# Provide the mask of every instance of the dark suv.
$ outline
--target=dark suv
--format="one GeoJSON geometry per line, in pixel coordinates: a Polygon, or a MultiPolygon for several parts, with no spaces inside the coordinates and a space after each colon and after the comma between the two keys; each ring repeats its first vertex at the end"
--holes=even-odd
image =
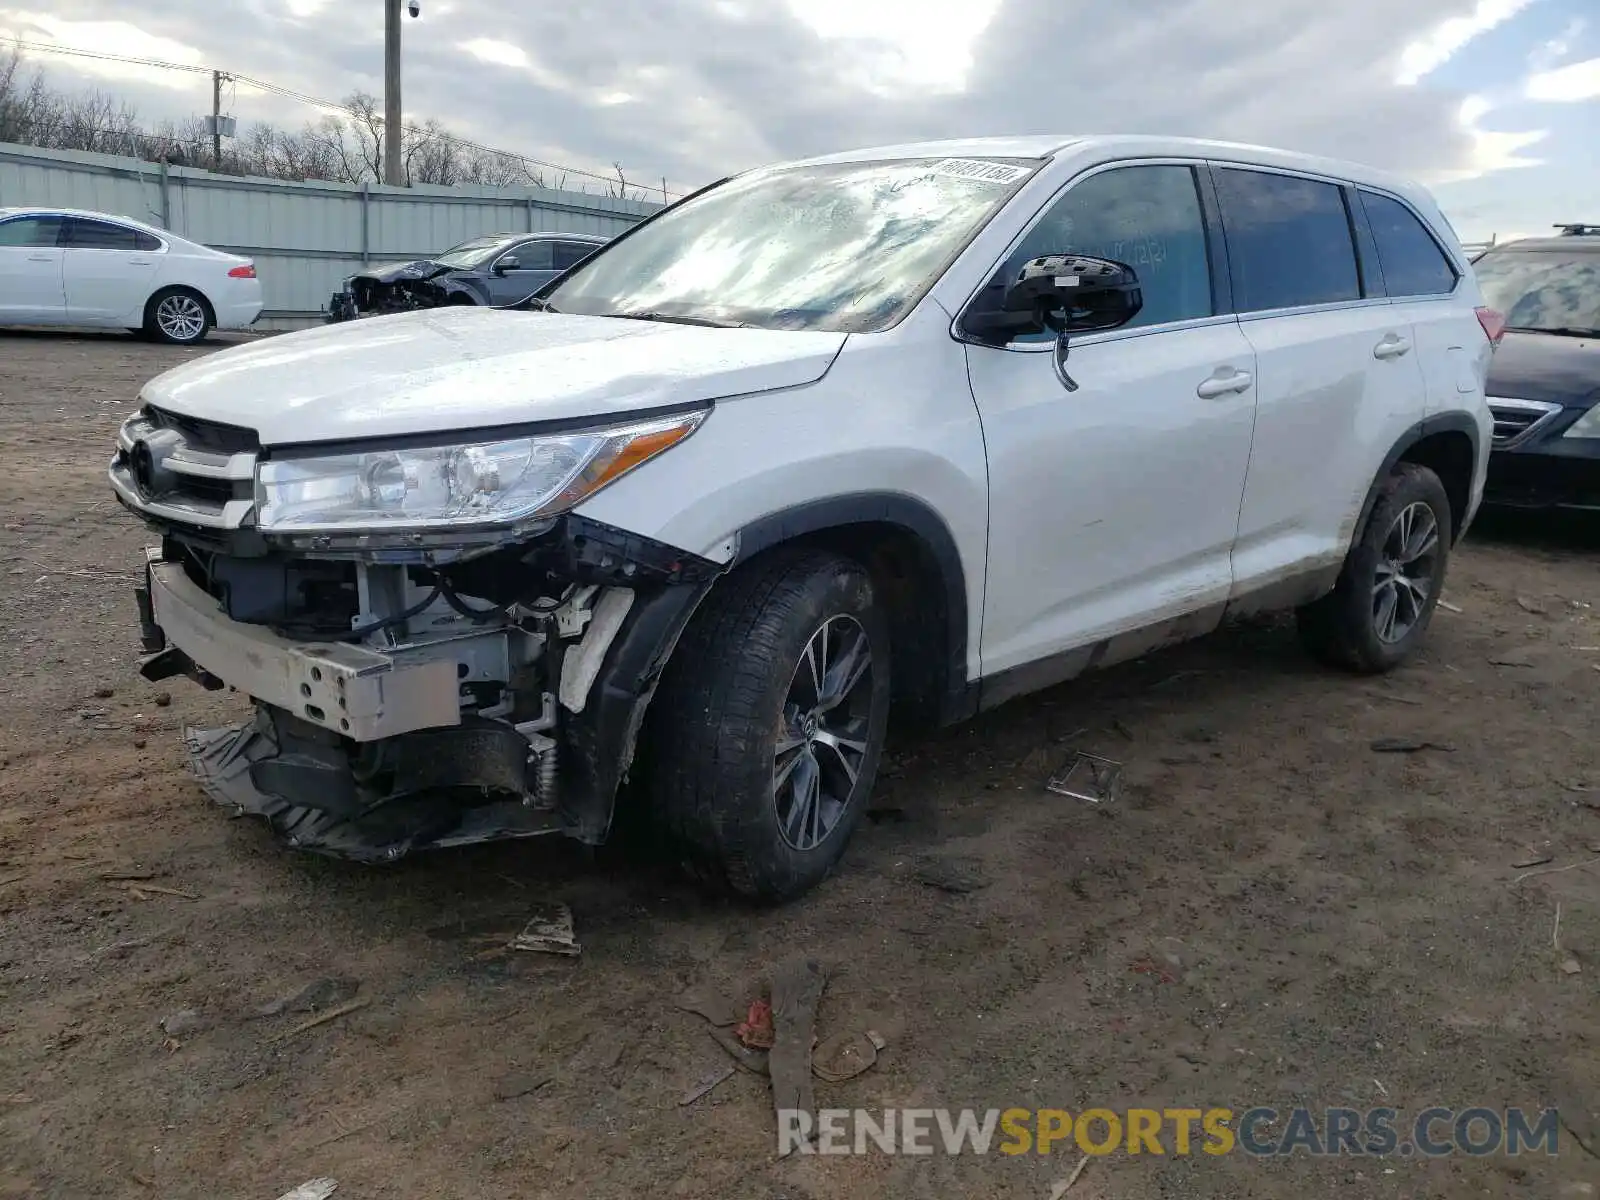
{"type": "Polygon", "coordinates": [[[452,305],[506,306],[519,302],[568,269],[585,260],[609,239],[597,235],[537,232],[525,234],[490,234],[463,242],[434,257],[370,267],[344,280],[329,302],[326,321],[336,322],[367,316],[452,305]]]}
{"type": "Polygon", "coordinates": [[[1600,510],[1600,224],[1561,225],[1557,236],[1516,241],[1488,250],[1473,265],[1487,302],[1506,316],[1506,334],[1492,362],[1487,391],[1495,425],[1485,503],[1508,507],[1600,510]]]}

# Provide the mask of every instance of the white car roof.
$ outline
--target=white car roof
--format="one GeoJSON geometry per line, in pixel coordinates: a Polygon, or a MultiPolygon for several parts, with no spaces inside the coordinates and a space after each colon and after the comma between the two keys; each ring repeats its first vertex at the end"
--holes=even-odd
{"type": "Polygon", "coordinates": [[[1143,135],[1080,135],[1054,134],[938,140],[864,148],[801,160],[805,165],[903,158],[942,157],[1023,158],[1053,159],[1066,156],[1103,159],[1121,156],[1206,158],[1306,172],[1391,191],[1433,208],[1432,197],[1416,182],[1396,174],[1351,161],[1306,154],[1273,147],[1199,138],[1143,135]]]}
{"type": "Polygon", "coordinates": [[[168,239],[185,240],[167,230],[124,215],[104,212],[51,206],[23,206],[0,209],[0,217],[8,217],[29,215],[73,217],[107,221],[147,232],[168,239]]]}
{"type": "Polygon", "coordinates": [[[200,252],[242,262],[247,260],[237,255],[176,234],[169,230],[120,214],[53,206],[20,206],[0,209],[0,219],[34,215],[43,216],[76,217],[105,221],[144,232],[162,239],[171,245],[187,252],[200,252]]]}

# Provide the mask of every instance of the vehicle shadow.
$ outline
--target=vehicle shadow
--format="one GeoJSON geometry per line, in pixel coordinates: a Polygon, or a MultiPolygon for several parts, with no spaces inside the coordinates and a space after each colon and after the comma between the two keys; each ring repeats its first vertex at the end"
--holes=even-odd
{"type": "MultiPolygon", "coordinates": [[[[1176,739],[1210,751],[1215,729],[1238,719],[1241,706],[1268,705],[1303,688],[1306,679],[1328,674],[1300,650],[1291,613],[1237,619],[1211,635],[1026,696],[950,728],[898,735],[886,749],[875,794],[840,873],[844,877],[878,874],[899,854],[931,851],[1009,818],[996,788],[1014,792],[1019,771],[1038,786],[1074,747],[1123,758],[1136,728],[1160,711],[1178,722],[1176,739]]],[[[708,921],[750,908],[742,902],[710,896],[678,871],[675,856],[646,818],[637,792],[620,796],[611,842],[588,849],[559,836],[418,854],[381,869],[288,853],[262,830],[255,849],[264,856],[285,854],[285,869],[350,913],[367,907],[420,929],[458,927],[466,931],[505,920],[541,901],[561,900],[581,911],[588,930],[621,937],[646,911],[659,920],[708,921]]]]}
{"type": "Polygon", "coordinates": [[[1472,543],[1529,551],[1548,557],[1564,558],[1573,554],[1593,554],[1600,551],[1600,513],[1569,511],[1539,511],[1504,509],[1483,509],[1470,527],[1466,540],[1472,543]]]}
{"type": "MultiPolygon", "coordinates": [[[[22,326],[0,329],[0,341],[7,340],[45,344],[57,344],[79,342],[150,346],[154,348],[169,348],[160,343],[129,330],[97,328],[71,328],[22,326]]],[[[205,347],[219,347],[258,339],[273,332],[268,330],[252,331],[231,330],[227,331],[213,331],[198,345],[205,347]]]]}

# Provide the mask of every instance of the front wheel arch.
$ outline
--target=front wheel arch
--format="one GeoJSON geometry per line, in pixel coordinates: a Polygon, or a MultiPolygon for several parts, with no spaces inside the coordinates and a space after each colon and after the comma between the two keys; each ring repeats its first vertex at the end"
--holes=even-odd
{"type": "Polygon", "coordinates": [[[788,543],[816,545],[854,559],[871,569],[893,612],[897,633],[909,633],[918,643],[913,654],[898,646],[895,658],[903,664],[927,664],[919,674],[903,671],[896,694],[896,708],[916,725],[941,725],[963,720],[977,712],[977,689],[968,677],[969,586],[955,538],[943,517],[923,501],[903,493],[866,491],[819,499],[770,513],[744,526],[737,534],[736,566],[788,543]]]}
{"type": "MultiPolygon", "coordinates": [[[[724,575],[787,548],[825,549],[867,565],[891,609],[896,637],[911,636],[914,649],[897,640],[890,653],[896,663],[896,722],[924,727],[964,720],[977,710],[977,690],[967,677],[967,581],[953,535],[941,517],[919,500],[897,493],[863,492],[812,502],[767,514],[737,531],[735,557],[723,565],[653,542],[657,550],[694,568],[676,583],[639,589],[625,622],[608,649],[581,713],[562,713],[562,826],[569,835],[590,846],[609,841],[620,801],[626,803],[635,756],[663,672],[691,619],[724,575]]],[[[650,541],[612,530],[606,536],[617,544],[650,541]]],[[[583,526],[592,538],[597,527],[583,526]]]]}
{"type": "Polygon", "coordinates": [[[796,541],[763,553],[729,574],[696,615],[663,675],[661,703],[647,724],[641,748],[651,774],[643,789],[653,826],[698,880],[721,891],[765,903],[794,899],[830,874],[847,845],[871,794],[891,702],[893,658],[889,621],[866,565],[827,549],[796,541]]]}

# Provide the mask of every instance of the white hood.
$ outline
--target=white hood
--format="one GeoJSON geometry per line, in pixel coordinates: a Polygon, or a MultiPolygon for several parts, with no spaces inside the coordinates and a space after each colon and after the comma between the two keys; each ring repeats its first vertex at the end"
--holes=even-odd
{"type": "Polygon", "coordinates": [[[141,399],[175,413],[255,429],[265,445],[445,432],[550,420],[597,417],[803,385],[821,379],[846,340],[845,334],[712,328],[671,323],[465,307],[428,310],[322,326],[218,352],[166,372],[146,384],[141,399]]]}

